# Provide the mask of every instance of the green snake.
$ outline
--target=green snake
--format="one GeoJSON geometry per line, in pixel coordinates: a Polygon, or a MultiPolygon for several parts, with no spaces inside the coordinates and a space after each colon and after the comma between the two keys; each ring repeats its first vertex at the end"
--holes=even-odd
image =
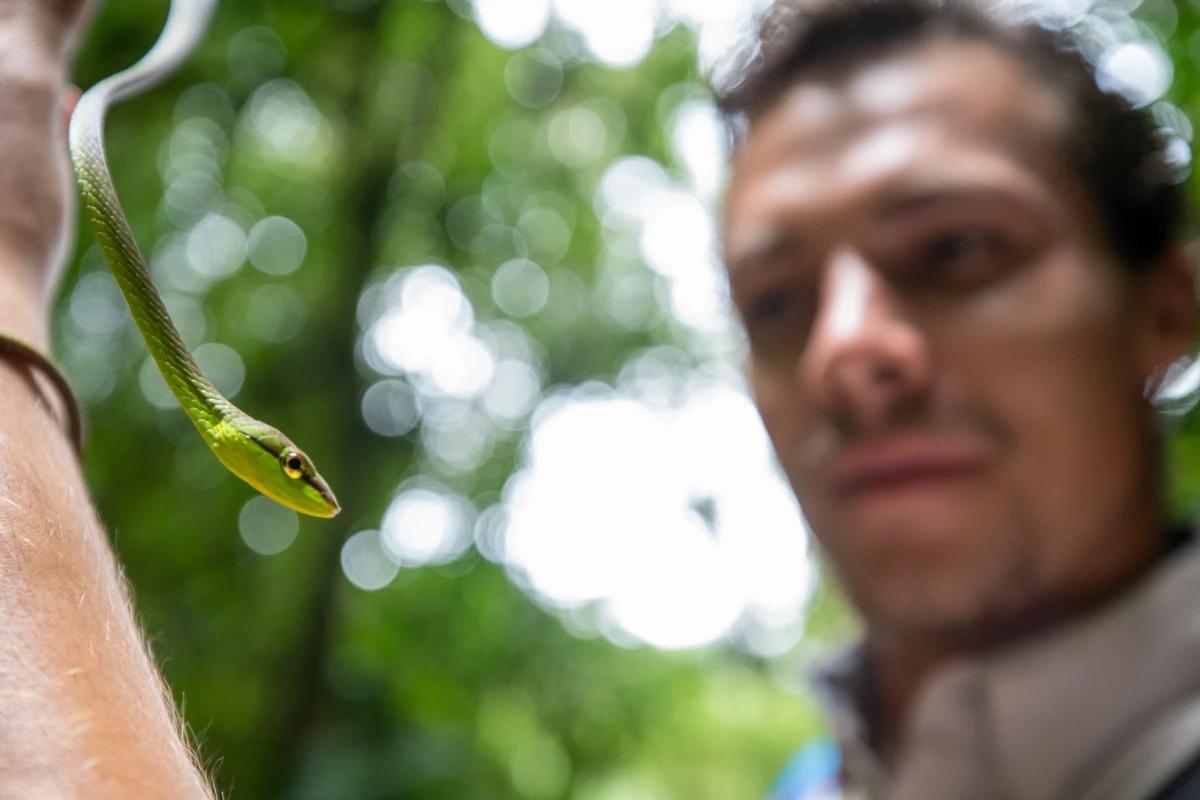
{"type": "Polygon", "coordinates": [[[84,211],[149,351],[168,386],[206,444],[226,468],[271,499],[298,512],[319,517],[332,517],[341,511],[338,502],[308,456],[279,430],[244,413],[223,396],[199,369],[170,318],[161,297],[156,290],[121,207],[108,169],[103,140],[104,122],[109,106],[160,83],[183,61],[200,38],[215,5],[215,0],[173,2],[163,31],[151,50],[136,64],[97,83],[81,97],[71,118],[69,134],[70,151],[83,201],[84,211]]]}

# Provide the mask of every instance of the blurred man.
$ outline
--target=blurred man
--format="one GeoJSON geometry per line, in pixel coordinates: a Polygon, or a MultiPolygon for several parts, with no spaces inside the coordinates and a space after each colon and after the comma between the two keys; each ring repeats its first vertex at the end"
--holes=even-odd
{"type": "Polygon", "coordinates": [[[1166,522],[1152,395],[1167,368],[1192,350],[1198,315],[1182,239],[1183,191],[1151,114],[1099,89],[1089,63],[1059,34],[964,7],[913,0],[841,0],[775,9],[762,29],[760,54],[721,99],[739,131],[723,222],[730,286],[750,343],[749,375],[763,419],[812,529],[865,624],[864,641],[820,679],[841,746],[840,790],[849,798],[1200,798],[1200,552],[1166,522]]]}
{"type": "MultiPolygon", "coordinates": [[[[166,693],[133,618],[119,571],[91,505],[66,430],[63,405],[26,360],[0,349],[0,798],[43,800],[54,798],[200,798],[213,797],[180,732],[170,696],[166,693]]],[[[49,303],[61,274],[72,197],[66,153],[65,109],[72,94],[66,81],[66,62],[85,15],[86,0],[0,0],[0,279],[0,330],[47,350],[49,303]]]]}

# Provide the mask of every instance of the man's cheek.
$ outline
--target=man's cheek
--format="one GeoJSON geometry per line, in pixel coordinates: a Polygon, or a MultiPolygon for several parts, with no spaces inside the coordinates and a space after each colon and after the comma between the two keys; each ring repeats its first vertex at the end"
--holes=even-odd
{"type": "Polygon", "coordinates": [[[798,447],[798,430],[801,406],[795,393],[788,384],[777,375],[765,374],[763,370],[751,368],[751,388],[762,420],[780,462],[790,474],[789,463],[793,457],[791,451],[798,447]]]}

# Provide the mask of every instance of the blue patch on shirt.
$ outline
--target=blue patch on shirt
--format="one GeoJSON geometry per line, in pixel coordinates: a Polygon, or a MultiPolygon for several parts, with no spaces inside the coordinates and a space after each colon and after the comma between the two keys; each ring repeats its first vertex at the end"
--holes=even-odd
{"type": "Polygon", "coordinates": [[[810,741],[800,748],[787,764],[767,794],[765,800],[814,800],[837,797],[839,788],[838,774],[841,763],[841,754],[836,745],[828,739],[819,738],[810,741]]]}

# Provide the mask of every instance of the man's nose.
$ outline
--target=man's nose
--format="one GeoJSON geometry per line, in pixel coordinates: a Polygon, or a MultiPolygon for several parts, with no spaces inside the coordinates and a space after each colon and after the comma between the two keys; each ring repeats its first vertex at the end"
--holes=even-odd
{"type": "Polygon", "coordinates": [[[841,249],[832,254],[821,285],[820,308],[812,329],[806,354],[799,365],[798,379],[804,383],[805,394],[824,411],[858,428],[869,429],[885,424],[896,410],[924,394],[932,377],[926,335],[904,313],[889,282],[853,249],[841,249]]]}

